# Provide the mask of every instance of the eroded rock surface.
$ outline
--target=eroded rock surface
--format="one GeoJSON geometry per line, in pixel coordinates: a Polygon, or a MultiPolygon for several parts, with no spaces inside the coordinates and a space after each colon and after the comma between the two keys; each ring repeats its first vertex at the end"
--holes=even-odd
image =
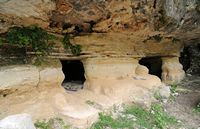
{"type": "Polygon", "coordinates": [[[56,68],[52,67],[48,68],[42,68],[31,65],[22,65],[18,66],[17,65],[13,66],[1,67],[0,70],[0,92],[11,90],[11,91],[14,90],[18,89],[23,90],[21,89],[28,90],[29,90],[38,86],[44,86],[53,85],[57,86],[61,85],[62,81],[64,80],[64,76],[61,68],[56,68]]]}
{"type": "Polygon", "coordinates": [[[47,28],[49,24],[49,15],[51,11],[55,9],[55,4],[50,0],[33,0],[29,1],[23,0],[6,0],[0,2],[0,14],[1,18],[0,19],[0,32],[5,32],[7,31],[9,27],[17,25],[18,26],[26,26],[34,24],[38,24],[40,26],[44,28],[47,28]]]}
{"type": "MultiPolygon", "coordinates": [[[[181,81],[185,75],[183,68],[178,59],[185,44],[196,43],[200,41],[200,4],[198,0],[100,0],[39,0],[4,0],[0,2],[0,32],[4,37],[9,27],[16,26],[28,26],[33,24],[37,24],[49,32],[55,34],[59,37],[63,37],[62,34],[70,34],[74,36],[70,41],[73,44],[78,44],[82,46],[82,51],[79,56],[73,55],[64,49],[62,43],[57,43],[55,49],[47,58],[66,59],[73,60],[75,59],[82,60],[84,65],[86,79],[83,90],[76,92],[67,92],[60,86],[64,78],[61,67],[53,67],[47,66],[43,68],[39,68],[34,66],[4,67],[0,68],[0,90],[3,90],[20,86],[24,86],[32,91],[22,94],[19,91],[9,95],[3,93],[2,99],[0,99],[1,118],[8,115],[25,112],[31,114],[34,120],[56,116],[62,117],[74,125],[84,128],[92,123],[97,117],[98,112],[108,109],[115,104],[120,104],[123,102],[133,102],[148,107],[154,100],[152,91],[159,89],[163,86],[162,81],[166,83],[176,83],[181,81]],[[148,68],[139,64],[137,61],[144,57],[158,57],[162,58],[162,80],[156,76],[149,74],[148,68]]],[[[169,96],[167,88],[163,94],[165,97],[169,96]]],[[[1,64],[6,65],[6,63],[1,64]]]]}
{"type": "Polygon", "coordinates": [[[21,0],[6,0],[1,2],[0,9],[1,20],[0,24],[1,32],[5,32],[8,27],[15,25],[24,25],[37,24],[42,27],[50,31],[58,33],[66,32],[71,33],[76,33],[85,32],[89,33],[94,32],[103,33],[116,32],[120,32],[128,31],[129,33],[134,32],[145,29],[149,29],[152,33],[156,31],[165,33],[165,35],[173,35],[179,39],[184,43],[193,42],[193,40],[199,41],[198,34],[199,36],[200,16],[199,10],[200,4],[198,0],[153,0],[145,1],[147,0],[118,0],[120,1],[112,0],[92,0],[94,1],[86,0],[57,0],[53,1],[49,0],[42,1],[42,0],[29,1],[21,0]],[[185,33],[187,32],[193,32],[191,33],[185,33]]]}
{"type": "Polygon", "coordinates": [[[21,87],[27,86],[32,87],[37,86],[37,85],[39,81],[39,71],[36,67],[26,65],[28,66],[17,66],[1,67],[0,70],[0,89],[6,89],[18,87],[20,86],[21,87]]]}
{"type": "Polygon", "coordinates": [[[1,96],[0,103],[1,103],[0,108],[2,112],[0,115],[0,118],[2,118],[9,115],[21,113],[28,113],[32,116],[34,120],[47,118],[58,117],[62,118],[71,124],[76,127],[85,128],[91,125],[94,121],[98,119],[98,113],[105,110],[109,110],[114,105],[119,105],[123,103],[136,103],[148,108],[151,104],[151,103],[156,101],[154,97],[153,98],[154,91],[164,86],[159,78],[153,75],[148,74],[147,68],[138,64],[138,60],[133,58],[104,58],[93,58],[87,59],[83,61],[85,72],[86,81],[83,87],[83,89],[76,92],[68,91],[61,87],[62,79],[64,80],[63,75],[60,70],[62,68],[44,68],[38,72],[40,75],[39,82],[38,86],[33,86],[31,91],[24,90],[26,92],[20,92],[23,90],[20,88],[18,89],[19,91],[9,94],[5,96],[1,96]]]}
{"type": "Polygon", "coordinates": [[[178,83],[185,77],[185,73],[183,69],[183,66],[179,63],[179,59],[176,57],[173,57],[169,58],[164,58],[162,59],[163,63],[162,68],[162,79],[164,82],[169,84],[178,83]]]}
{"type": "Polygon", "coordinates": [[[0,121],[0,128],[3,129],[37,129],[33,126],[35,125],[33,124],[31,116],[28,114],[19,114],[15,115],[9,116],[5,118],[0,121]]]}

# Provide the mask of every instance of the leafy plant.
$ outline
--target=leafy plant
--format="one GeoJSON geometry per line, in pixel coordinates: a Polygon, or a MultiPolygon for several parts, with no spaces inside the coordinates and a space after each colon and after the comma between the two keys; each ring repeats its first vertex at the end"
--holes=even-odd
{"type": "Polygon", "coordinates": [[[200,102],[193,108],[193,112],[200,112],[200,102]]]}
{"type": "Polygon", "coordinates": [[[156,127],[161,129],[165,129],[168,125],[173,125],[177,124],[177,120],[173,117],[169,116],[165,111],[164,113],[164,110],[161,105],[157,104],[156,104],[152,106],[151,109],[151,116],[154,117],[154,121],[153,122],[156,127]]]}
{"type": "Polygon", "coordinates": [[[52,35],[47,33],[46,31],[39,27],[35,26],[30,26],[26,27],[10,27],[5,37],[0,39],[1,45],[6,45],[8,44],[15,47],[16,48],[21,48],[25,50],[25,59],[27,63],[27,52],[29,48],[31,50],[36,53],[35,54],[38,59],[36,60],[41,61],[42,57],[49,54],[49,53],[52,49],[54,45],[54,43],[48,41],[55,39],[55,36],[52,35]]]}
{"type": "Polygon", "coordinates": [[[170,87],[170,90],[172,94],[176,93],[177,91],[177,85],[176,84],[172,84],[170,87]]]}
{"type": "Polygon", "coordinates": [[[140,127],[141,128],[143,127],[150,128],[153,126],[150,124],[152,120],[149,116],[150,114],[148,111],[138,106],[131,106],[133,107],[129,107],[125,110],[125,114],[131,114],[135,116],[136,118],[136,122],[135,120],[136,125],[140,127]]]}
{"type": "Polygon", "coordinates": [[[178,95],[177,90],[177,85],[176,84],[172,84],[170,87],[170,95],[169,100],[171,101],[175,100],[176,96],[178,95]]]}
{"type": "Polygon", "coordinates": [[[37,120],[35,124],[34,124],[37,129],[50,129],[50,127],[48,123],[49,122],[47,122],[44,120],[39,121],[41,120],[37,120]]]}
{"type": "Polygon", "coordinates": [[[49,54],[47,53],[52,49],[53,45],[48,42],[53,36],[48,34],[48,33],[41,28],[36,26],[30,26],[28,27],[14,27],[10,28],[7,34],[6,40],[11,44],[16,45],[19,47],[24,48],[25,48],[26,52],[29,46],[34,52],[38,52],[43,55],[49,54]]]}
{"type": "Polygon", "coordinates": [[[126,108],[117,118],[113,118],[112,114],[105,115],[107,114],[101,113],[99,115],[99,121],[94,124],[93,123],[92,129],[101,129],[108,128],[117,129],[121,128],[121,129],[125,128],[130,129],[136,128],[145,129],[145,128],[150,129],[156,128],[161,129],[169,128],[169,126],[176,126],[177,124],[177,120],[173,117],[169,116],[164,110],[162,106],[159,104],[156,104],[152,105],[150,110],[147,110],[138,106],[131,106],[126,108]]]}
{"type": "Polygon", "coordinates": [[[71,51],[73,55],[80,55],[81,51],[81,46],[79,45],[74,45],[70,46],[71,51]]]}
{"type": "Polygon", "coordinates": [[[162,102],[162,98],[163,99],[159,92],[157,91],[155,92],[154,93],[154,97],[155,99],[160,101],[161,102],[162,102]]]}
{"type": "Polygon", "coordinates": [[[52,118],[48,120],[37,120],[35,124],[34,124],[37,129],[51,129],[55,128],[55,126],[54,128],[55,124],[63,129],[69,129],[70,126],[65,124],[65,122],[60,118],[52,118]]]}
{"type": "Polygon", "coordinates": [[[64,35],[63,42],[62,40],[63,45],[66,50],[69,49],[72,44],[70,42],[70,38],[71,38],[69,34],[65,34],[67,35],[64,35]]]}
{"type": "Polygon", "coordinates": [[[121,117],[120,117],[116,119],[112,118],[112,115],[106,115],[102,113],[99,113],[99,121],[92,125],[92,129],[105,129],[107,127],[114,129],[120,129],[118,128],[122,129],[127,128],[131,128],[129,129],[133,128],[133,124],[132,121],[125,119],[127,118],[121,117]]]}
{"type": "Polygon", "coordinates": [[[69,48],[72,54],[78,56],[76,55],[80,55],[80,54],[82,50],[81,51],[81,46],[79,45],[75,45],[71,44],[70,39],[71,38],[69,34],[66,34],[64,37],[62,42],[64,47],[67,51],[69,48]]]}

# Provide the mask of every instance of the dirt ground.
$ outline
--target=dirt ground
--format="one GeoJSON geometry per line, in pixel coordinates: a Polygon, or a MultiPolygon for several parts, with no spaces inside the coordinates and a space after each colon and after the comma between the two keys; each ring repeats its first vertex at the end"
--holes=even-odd
{"type": "Polygon", "coordinates": [[[169,102],[165,104],[165,108],[168,113],[173,116],[180,120],[183,125],[184,128],[189,129],[200,129],[200,113],[196,112],[193,111],[194,107],[200,102],[200,76],[188,76],[178,85],[177,90],[178,94],[176,98],[171,100],[169,100],[169,102]]]}

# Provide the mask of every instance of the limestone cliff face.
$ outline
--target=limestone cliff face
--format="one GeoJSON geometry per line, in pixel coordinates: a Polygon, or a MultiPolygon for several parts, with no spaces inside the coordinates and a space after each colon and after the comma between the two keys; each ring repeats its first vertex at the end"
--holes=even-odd
{"type": "MultiPolygon", "coordinates": [[[[75,35],[75,38],[71,40],[72,43],[81,45],[83,49],[81,56],[96,56],[133,57],[142,58],[140,57],[155,56],[160,56],[164,57],[169,56],[179,56],[184,44],[196,43],[200,42],[200,4],[199,0],[28,0],[30,1],[22,0],[4,0],[0,2],[0,33],[4,33],[12,26],[26,26],[36,24],[47,30],[49,32],[61,35],[67,33],[75,35]]],[[[62,55],[66,55],[66,51],[62,48],[58,50],[62,55]]]]}
{"type": "Polygon", "coordinates": [[[138,31],[143,30],[151,30],[151,34],[156,31],[163,32],[167,35],[174,35],[183,41],[199,41],[200,13],[200,2],[197,0],[53,0],[28,0],[30,1],[22,0],[4,0],[0,2],[0,32],[5,32],[9,26],[18,25],[24,25],[37,24],[45,28],[54,32],[59,33],[66,32],[71,33],[75,31],[88,33],[92,33],[96,32],[101,33],[118,32],[122,33],[128,31],[129,33],[138,31]]]}
{"type": "MultiPolygon", "coordinates": [[[[29,66],[16,66],[16,60],[20,61],[24,58],[19,59],[20,55],[13,55],[6,49],[0,48],[0,65],[8,65],[10,60],[14,60],[15,66],[4,67],[0,67],[0,96],[5,96],[11,91],[16,91],[20,86],[24,86],[24,90],[19,91],[29,90],[31,95],[28,94],[24,97],[13,97],[14,99],[0,99],[0,108],[3,112],[0,116],[10,114],[15,114],[18,112],[30,112],[34,117],[34,119],[45,118],[59,114],[77,125],[85,125],[93,122],[99,111],[107,109],[113,105],[117,105],[123,102],[132,102],[148,106],[155,101],[152,92],[164,88],[162,81],[169,84],[178,83],[184,78],[185,74],[182,66],[179,62],[180,51],[183,49],[183,44],[200,43],[200,4],[199,0],[0,0],[0,35],[5,35],[9,27],[16,26],[27,26],[35,24],[56,35],[60,38],[66,33],[75,36],[70,41],[73,45],[78,44],[82,46],[82,50],[79,56],[74,55],[64,49],[63,45],[57,41],[55,47],[52,52],[47,56],[51,58],[48,63],[42,67],[29,66]],[[60,86],[64,77],[61,68],[60,60],[67,60],[81,60],[83,64],[85,72],[84,74],[85,78],[84,87],[80,92],[72,93],[66,93],[64,89],[56,86],[60,86]],[[161,62],[161,78],[149,74],[150,68],[143,65],[138,61],[145,57],[151,57],[158,58],[161,62]],[[87,104],[88,99],[95,103],[100,104],[100,109],[87,104]],[[4,63],[7,59],[4,60],[2,52],[11,54],[8,57],[8,63],[4,63]],[[58,64],[58,68],[54,66],[53,57],[58,64]],[[33,92],[34,87],[37,89],[37,93],[33,92]],[[33,109],[32,103],[35,104],[33,109]]],[[[166,93],[170,95],[169,87],[166,93]]],[[[28,50],[28,54],[32,53],[28,50]]]]}
{"type": "Polygon", "coordinates": [[[30,1],[22,0],[2,0],[4,1],[0,1],[0,32],[2,33],[6,32],[9,27],[14,26],[20,26],[24,25],[26,26],[34,24],[38,24],[40,26],[44,28],[47,28],[49,24],[49,13],[53,10],[55,9],[55,3],[54,3],[49,0],[28,0],[30,1]]]}
{"type": "MultiPolygon", "coordinates": [[[[200,4],[199,0],[28,0],[2,0],[0,3],[0,33],[6,33],[9,27],[16,26],[26,26],[36,24],[43,28],[49,32],[60,35],[67,33],[75,35],[75,38],[70,41],[74,44],[80,44],[82,47],[81,58],[102,56],[109,57],[123,57],[138,58],[155,56],[168,57],[179,57],[184,44],[199,43],[200,41],[200,4]]],[[[62,57],[71,56],[60,44],[59,47],[60,47],[55,55],[51,55],[51,57],[62,55],[62,57]]]]}
{"type": "Polygon", "coordinates": [[[199,26],[199,2],[196,0],[135,0],[79,0],[73,1],[75,0],[57,0],[56,5],[56,10],[53,11],[51,18],[52,26],[60,27],[66,29],[73,26],[77,26],[82,31],[86,31],[86,32],[90,31],[99,32],[121,32],[125,31],[134,32],[146,28],[150,29],[153,31],[159,30],[162,31],[174,31],[179,28],[184,30],[186,26],[191,25],[190,28],[193,29],[197,29],[199,26]]]}

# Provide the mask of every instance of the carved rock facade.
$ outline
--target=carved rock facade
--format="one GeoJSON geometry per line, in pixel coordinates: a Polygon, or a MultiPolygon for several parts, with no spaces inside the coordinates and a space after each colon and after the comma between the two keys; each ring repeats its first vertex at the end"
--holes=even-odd
{"type": "MultiPolygon", "coordinates": [[[[74,35],[74,38],[70,40],[72,44],[77,44],[82,46],[82,52],[77,57],[65,50],[61,43],[57,43],[55,49],[48,57],[49,60],[79,60],[83,63],[85,74],[84,89],[77,92],[67,92],[60,86],[64,78],[61,64],[56,67],[51,67],[51,61],[44,67],[38,67],[30,65],[12,66],[2,66],[0,69],[0,92],[2,99],[0,99],[0,108],[4,113],[0,114],[0,118],[11,114],[22,113],[30,113],[34,120],[56,116],[60,116],[75,125],[84,128],[92,123],[97,117],[98,112],[111,108],[115,104],[120,104],[124,102],[134,102],[148,107],[151,103],[155,101],[153,97],[153,91],[160,90],[164,85],[163,83],[169,84],[178,83],[184,78],[185,74],[182,66],[179,62],[180,53],[185,44],[189,44],[200,41],[199,34],[200,36],[200,4],[198,0],[99,0],[31,0],[27,1],[23,0],[5,0],[0,3],[0,32],[3,36],[7,32],[8,28],[14,26],[28,26],[33,24],[37,24],[49,32],[60,37],[65,33],[74,35]],[[162,63],[160,67],[162,71],[160,78],[154,75],[150,75],[151,67],[139,64],[139,60],[150,57],[160,58],[162,63]],[[87,103],[92,101],[93,105],[87,103]],[[13,94],[9,94],[11,90],[13,94]]],[[[6,58],[1,53],[4,50],[0,48],[0,61],[6,62],[6,58]]],[[[164,96],[170,95],[163,92],[164,96]]],[[[7,65],[5,62],[0,64],[7,65]]],[[[168,87],[166,91],[169,92],[168,87]]]]}

